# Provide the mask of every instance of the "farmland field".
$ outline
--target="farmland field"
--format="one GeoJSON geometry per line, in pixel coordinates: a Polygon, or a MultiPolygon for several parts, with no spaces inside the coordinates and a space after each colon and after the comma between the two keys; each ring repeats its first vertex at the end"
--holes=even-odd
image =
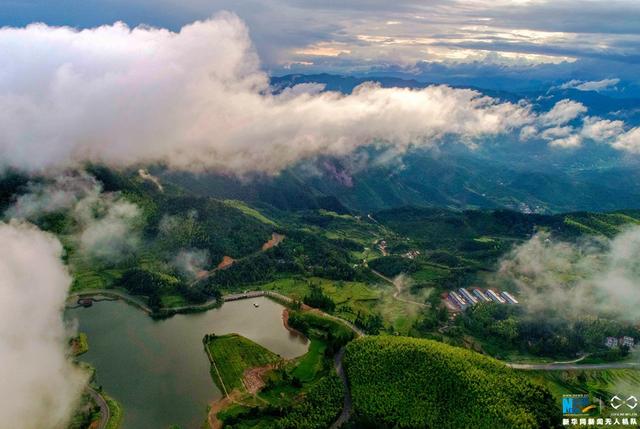
{"type": "MultiPolygon", "coordinates": [[[[242,380],[243,374],[248,369],[259,367],[278,362],[281,358],[274,353],[248,339],[236,334],[229,334],[221,336],[209,336],[205,344],[215,364],[226,389],[229,392],[234,389],[244,390],[242,380]]],[[[212,366],[212,376],[215,382],[219,385],[220,381],[216,371],[212,366]]]]}

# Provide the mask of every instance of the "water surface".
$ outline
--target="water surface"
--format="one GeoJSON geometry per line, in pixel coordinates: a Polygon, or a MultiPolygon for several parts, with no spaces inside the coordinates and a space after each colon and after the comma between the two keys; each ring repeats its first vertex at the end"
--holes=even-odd
{"type": "Polygon", "coordinates": [[[308,348],[305,340],[289,333],[282,324],[282,305],[263,297],[225,303],[221,308],[197,314],[178,315],[166,320],[154,321],[146,313],[121,301],[96,302],[92,307],[67,310],[66,318],[79,320],[79,330],[88,334],[89,351],[80,358],[97,368],[97,381],[108,394],[120,402],[124,409],[123,429],[166,429],[174,423],[184,429],[199,428],[206,417],[206,404],[223,396],[210,377],[209,363],[202,344],[202,337],[208,333],[222,334],[237,333],[254,341],[285,358],[291,358],[304,354],[308,348]]]}

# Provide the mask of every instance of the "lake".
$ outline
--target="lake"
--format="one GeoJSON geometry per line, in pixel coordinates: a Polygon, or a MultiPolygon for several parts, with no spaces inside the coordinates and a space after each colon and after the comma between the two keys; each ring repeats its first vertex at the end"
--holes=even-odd
{"type": "Polygon", "coordinates": [[[184,429],[199,428],[206,419],[207,405],[212,401],[221,398],[222,394],[213,382],[209,373],[210,366],[202,342],[203,335],[210,333],[221,334],[239,333],[285,358],[292,358],[304,354],[308,347],[306,340],[292,334],[284,328],[282,321],[283,306],[265,297],[226,302],[221,308],[209,310],[204,313],[177,315],[165,320],[153,320],[144,312],[121,301],[107,301],[94,303],[93,307],[70,309],[65,312],[67,320],[78,320],[80,331],[88,334],[89,351],[80,358],[97,368],[97,381],[107,393],[118,401],[124,409],[123,429],[166,429],[174,423],[184,429]]]}

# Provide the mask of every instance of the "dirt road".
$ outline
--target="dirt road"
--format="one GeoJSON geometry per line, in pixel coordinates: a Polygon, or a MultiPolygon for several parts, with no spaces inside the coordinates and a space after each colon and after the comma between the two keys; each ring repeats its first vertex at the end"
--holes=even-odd
{"type": "Polygon", "coordinates": [[[393,298],[399,301],[410,304],[415,305],[422,307],[426,307],[426,304],[419,302],[403,298],[399,296],[402,292],[402,289],[399,282],[397,278],[393,280],[378,272],[372,269],[371,270],[373,273],[387,282],[392,284],[396,290],[393,295],[393,298]]]}

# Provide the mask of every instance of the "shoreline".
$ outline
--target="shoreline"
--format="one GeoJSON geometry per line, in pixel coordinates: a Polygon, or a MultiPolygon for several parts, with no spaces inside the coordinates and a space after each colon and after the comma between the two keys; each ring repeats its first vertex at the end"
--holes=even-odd
{"type": "Polygon", "coordinates": [[[285,307],[282,312],[282,319],[283,325],[287,331],[288,331],[293,335],[297,337],[303,338],[305,339],[305,343],[309,343],[309,339],[301,332],[290,326],[288,322],[289,316],[289,308],[285,307]]]}

